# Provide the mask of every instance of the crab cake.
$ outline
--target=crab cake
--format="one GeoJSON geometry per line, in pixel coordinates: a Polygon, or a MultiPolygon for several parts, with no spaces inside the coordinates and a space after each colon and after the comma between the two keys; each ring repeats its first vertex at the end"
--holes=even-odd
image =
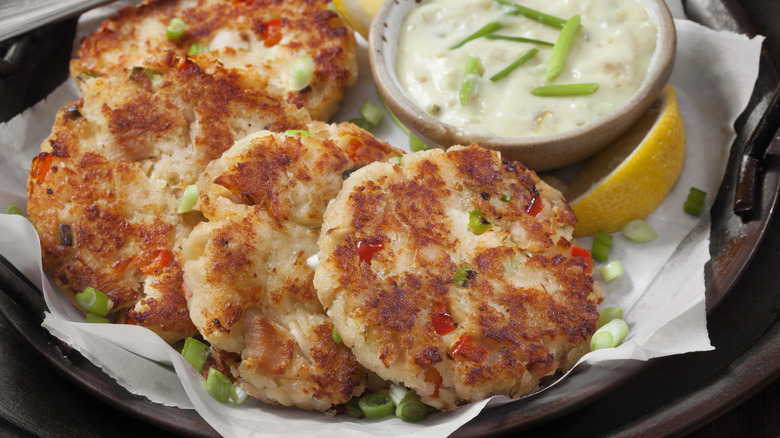
{"type": "Polygon", "coordinates": [[[40,237],[44,266],[69,299],[89,285],[110,296],[113,303],[111,320],[140,325],[151,329],[170,343],[197,332],[190,319],[182,289],[181,241],[201,217],[199,213],[176,213],[185,186],[194,183],[210,161],[221,156],[236,140],[255,130],[269,127],[280,130],[304,126],[310,120],[305,112],[278,101],[274,95],[260,93],[266,81],[260,76],[232,70],[198,60],[182,59],[170,56],[150,69],[139,71],[129,70],[124,77],[95,78],[82,89],[82,99],[59,111],[51,135],[42,145],[42,152],[34,158],[28,180],[28,214],[40,237]]]}
{"type": "Polygon", "coordinates": [[[259,132],[242,139],[218,160],[212,163],[199,181],[199,200],[196,206],[209,220],[196,226],[183,245],[185,290],[192,320],[202,335],[217,350],[241,354],[241,363],[233,372],[250,395],[267,402],[313,410],[326,411],[362,392],[365,384],[365,372],[345,345],[333,341],[333,327],[317,297],[312,281],[314,271],[307,265],[307,258],[317,253],[317,241],[327,203],[336,196],[346,175],[355,167],[396,156],[401,152],[378,140],[369,133],[349,123],[334,125],[315,122],[302,133],[259,132]]]}
{"type": "Polygon", "coordinates": [[[502,160],[499,154],[473,145],[425,151],[403,156],[400,164],[374,163],[353,173],[326,212],[319,244],[319,263],[314,280],[318,295],[346,345],[350,347],[361,364],[384,379],[401,383],[421,394],[424,402],[440,409],[453,409],[460,403],[499,394],[518,397],[534,389],[542,377],[570,368],[589,348],[589,340],[596,327],[600,295],[582,259],[571,255],[572,231],[576,218],[562,196],[519,163],[502,160]]]}
{"type": "Polygon", "coordinates": [[[180,56],[187,55],[195,44],[208,48],[208,53],[199,56],[212,57],[227,67],[255,71],[264,76],[277,87],[288,102],[298,107],[305,107],[315,119],[326,120],[335,112],[346,88],[354,83],[357,77],[357,45],[353,32],[349,30],[338,15],[328,8],[328,0],[148,0],[137,6],[123,8],[116,15],[105,22],[98,31],[83,40],[77,55],[81,58],[71,61],[71,73],[75,77],[110,74],[115,68],[126,69],[146,66],[147,57],[172,52],[180,56]],[[313,76],[309,85],[299,90],[290,81],[292,64],[300,57],[309,57],[313,62],[313,76]],[[172,18],[181,18],[185,24],[185,30],[179,38],[173,40],[166,37],[166,29],[172,18]]]}

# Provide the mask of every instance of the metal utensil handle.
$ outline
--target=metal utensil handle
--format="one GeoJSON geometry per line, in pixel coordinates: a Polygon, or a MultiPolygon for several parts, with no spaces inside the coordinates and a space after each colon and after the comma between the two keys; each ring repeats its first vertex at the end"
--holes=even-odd
{"type": "Polygon", "coordinates": [[[113,2],[114,0],[5,0],[0,3],[0,42],[53,22],[76,16],[92,8],[113,2]]]}

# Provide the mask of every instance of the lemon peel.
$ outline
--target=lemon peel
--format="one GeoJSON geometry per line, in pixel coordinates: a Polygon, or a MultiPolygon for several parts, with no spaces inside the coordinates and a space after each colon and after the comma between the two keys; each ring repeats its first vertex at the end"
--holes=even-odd
{"type": "Polygon", "coordinates": [[[571,207],[578,219],[574,232],[576,237],[592,235],[599,231],[610,233],[621,229],[623,225],[632,220],[645,218],[661,204],[681,174],[685,158],[685,141],[684,128],[674,88],[667,84],[648,111],[624,134],[612,144],[589,159],[581,171],[569,185],[567,193],[571,207]]]}
{"type": "Polygon", "coordinates": [[[360,34],[363,38],[367,39],[371,21],[385,0],[333,0],[333,5],[348,25],[360,34]]]}

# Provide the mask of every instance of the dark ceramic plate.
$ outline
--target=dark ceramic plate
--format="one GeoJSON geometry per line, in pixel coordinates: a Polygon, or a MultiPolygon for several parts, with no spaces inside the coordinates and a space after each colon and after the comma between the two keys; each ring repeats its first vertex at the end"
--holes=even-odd
{"type": "MultiPolygon", "coordinates": [[[[770,55],[765,52],[752,101],[737,124],[739,135],[733,145],[725,178],[712,209],[711,260],[705,268],[707,307],[710,332],[717,349],[701,372],[703,377],[692,379],[684,374],[671,378],[664,370],[669,366],[701,366],[689,355],[650,361],[619,361],[608,366],[590,367],[581,371],[588,379],[572,378],[549,390],[544,402],[531,398],[487,410],[458,431],[456,436],[499,435],[522,431],[535,432],[546,430],[556,435],[566,433],[587,435],[579,424],[599,430],[588,421],[598,421],[605,433],[612,427],[592,406],[609,409],[611,404],[621,406],[628,397],[638,409],[653,410],[652,415],[625,416],[634,422],[615,426],[628,435],[670,436],[703,424],[715,414],[744,399],[780,374],[780,330],[772,320],[755,329],[765,334],[745,336],[742,347],[718,345],[721,328],[715,321],[737,322],[741,317],[732,315],[738,310],[750,312],[731,291],[742,291],[744,273],[749,270],[770,225],[780,183],[780,143],[775,132],[780,124],[780,113],[773,99],[778,80],[770,55]],[[658,378],[684,389],[666,391],[666,396],[653,395],[658,378]],[[707,384],[700,387],[682,384],[685,379],[707,384]],[[581,420],[582,411],[594,420],[581,420]],[[636,394],[642,394],[644,402],[636,400],[636,394]],[[604,384],[581,384],[598,380],[604,384]],[[572,421],[551,421],[563,417],[572,421]],[[735,204],[742,213],[735,214],[735,204]]],[[[0,286],[6,294],[0,294],[0,313],[15,332],[52,368],[101,401],[154,426],[187,436],[208,437],[218,435],[195,411],[161,406],[131,394],[78,353],[62,345],[40,326],[43,306],[41,297],[25,293],[29,288],[10,271],[0,269],[0,286]]],[[[67,56],[76,21],[72,20],[40,30],[20,39],[27,47],[19,65],[1,65],[13,72],[0,77],[0,120],[5,120],[42,96],[67,77],[67,56]]],[[[740,5],[732,0],[690,0],[685,3],[690,18],[716,29],[728,29],[752,35],[753,27],[740,5]]]]}

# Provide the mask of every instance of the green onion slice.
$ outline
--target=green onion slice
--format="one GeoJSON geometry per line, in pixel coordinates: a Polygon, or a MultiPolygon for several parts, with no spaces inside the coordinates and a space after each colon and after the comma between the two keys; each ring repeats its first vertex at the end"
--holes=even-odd
{"type": "Polygon", "coordinates": [[[618,260],[613,260],[601,266],[600,271],[605,281],[608,282],[623,275],[624,271],[621,262],[618,260]]]}
{"type": "Polygon", "coordinates": [[[370,128],[368,121],[361,117],[350,119],[349,118],[348,122],[356,125],[362,129],[367,130],[371,129],[370,128]]]}
{"type": "Polygon", "coordinates": [[[415,135],[411,133],[409,135],[409,146],[411,151],[414,152],[420,151],[429,149],[425,142],[415,135]]]}
{"type": "Polygon", "coordinates": [[[542,97],[559,97],[594,94],[599,88],[599,83],[574,83],[570,84],[558,84],[539,86],[530,91],[534,95],[542,97]]]}
{"type": "Polygon", "coordinates": [[[395,413],[397,417],[406,422],[417,422],[423,420],[427,415],[428,411],[428,407],[420,401],[420,396],[414,391],[409,390],[404,396],[396,405],[395,413]]]}
{"type": "Polygon", "coordinates": [[[185,23],[183,19],[178,17],[173,17],[166,28],[166,36],[168,40],[175,41],[179,39],[183,36],[186,27],[185,23]]]}
{"type": "Polygon", "coordinates": [[[312,58],[307,55],[303,55],[295,60],[292,64],[290,72],[290,89],[293,91],[298,91],[308,87],[313,78],[314,68],[314,64],[312,58]]]}
{"type": "Polygon", "coordinates": [[[459,100],[461,105],[466,105],[467,103],[475,93],[477,86],[477,81],[481,76],[483,71],[480,59],[475,56],[468,56],[466,62],[464,73],[459,92],[459,100]]]}
{"type": "Polygon", "coordinates": [[[457,270],[453,276],[453,281],[459,285],[463,287],[467,287],[472,279],[476,273],[467,265],[461,265],[457,270]]]}
{"type": "Polygon", "coordinates": [[[181,354],[187,362],[191,364],[196,371],[200,372],[204,365],[209,355],[209,346],[192,337],[188,337],[185,341],[181,354]]]}
{"type": "Polygon", "coordinates": [[[559,76],[563,69],[564,63],[572,43],[580,27],[580,15],[575,15],[565,22],[567,23],[563,27],[552,49],[548,63],[546,73],[546,79],[548,82],[553,80],[559,76]]]}
{"type": "Polygon", "coordinates": [[[229,397],[230,401],[237,405],[240,405],[244,403],[248,397],[248,394],[240,386],[239,382],[234,382],[231,386],[230,394],[229,397]]]}
{"type": "Polygon", "coordinates": [[[396,406],[401,403],[404,399],[410,392],[414,394],[414,391],[410,390],[403,386],[395,383],[393,383],[389,386],[388,394],[393,402],[396,406]]]}
{"type": "Polygon", "coordinates": [[[628,334],[628,324],[622,319],[614,319],[597,330],[593,335],[591,341],[591,351],[607,348],[613,348],[620,345],[628,334]]]}
{"type": "Polygon", "coordinates": [[[358,404],[366,418],[377,419],[392,415],[394,413],[395,407],[391,398],[387,393],[379,392],[364,396],[359,399],[358,404]]]}
{"type": "Polygon", "coordinates": [[[622,319],[624,312],[623,308],[619,307],[603,307],[599,312],[599,318],[597,324],[597,330],[609,322],[615,319],[622,319]]]}
{"type": "Polygon", "coordinates": [[[623,226],[621,230],[624,235],[631,240],[636,242],[643,243],[652,241],[656,239],[658,235],[654,228],[641,219],[637,219],[628,222],[623,226]]]}
{"type": "Polygon", "coordinates": [[[503,194],[500,199],[503,202],[511,202],[512,198],[513,199],[511,194],[505,193],[507,194],[503,194]]]}
{"type": "Polygon", "coordinates": [[[108,323],[110,322],[108,318],[104,316],[100,316],[95,314],[91,312],[87,312],[85,316],[86,318],[86,322],[89,323],[108,323]]]}
{"type": "Polygon", "coordinates": [[[364,416],[363,412],[359,405],[359,398],[353,397],[345,404],[346,412],[350,417],[357,418],[363,418],[364,416]]]}
{"type": "Polygon", "coordinates": [[[479,29],[468,36],[456,44],[448,48],[451,50],[456,49],[462,46],[468,42],[473,40],[490,34],[503,27],[503,24],[499,21],[491,21],[486,24],[479,29]]]}
{"type": "Polygon", "coordinates": [[[192,44],[189,50],[188,54],[192,56],[199,55],[204,53],[208,53],[210,51],[208,47],[209,46],[202,45],[198,43],[193,43],[195,44],[192,44]]]}
{"type": "Polygon", "coordinates": [[[391,163],[396,165],[401,166],[403,165],[403,155],[398,155],[398,156],[391,158],[390,161],[391,163]]]}
{"type": "Polygon", "coordinates": [[[306,130],[300,129],[294,129],[290,130],[286,130],[283,135],[290,136],[310,136],[314,135],[310,132],[306,130]]]}
{"type": "Polygon", "coordinates": [[[554,27],[562,28],[566,25],[567,20],[541,12],[515,3],[507,0],[494,0],[499,4],[513,8],[514,15],[520,14],[546,25],[554,27]]]}
{"type": "Polygon", "coordinates": [[[604,233],[604,232],[599,231],[594,235],[591,251],[591,255],[593,259],[603,262],[607,260],[609,252],[611,248],[613,237],[611,234],[604,233]]]}
{"type": "Polygon", "coordinates": [[[177,213],[181,214],[193,211],[193,208],[196,204],[198,200],[198,190],[197,186],[193,184],[186,187],[177,210],[177,213]]]}
{"type": "Polygon", "coordinates": [[[518,59],[497,73],[490,77],[490,81],[496,81],[502,78],[518,67],[526,62],[538,53],[538,49],[532,48],[522,56],[518,59]]]}
{"type": "Polygon", "coordinates": [[[12,204],[9,204],[6,210],[6,214],[11,214],[22,215],[24,214],[20,207],[19,208],[16,204],[10,203],[12,204]]]}
{"type": "Polygon", "coordinates": [[[685,213],[696,216],[700,215],[703,209],[706,196],[706,192],[695,187],[691,187],[688,195],[686,200],[684,204],[684,209],[685,213]]]}
{"type": "Polygon", "coordinates": [[[359,110],[359,114],[372,126],[377,126],[380,121],[382,116],[382,112],[374,103],[369,100],[364,100],[359,110]]]}
{"type": "Polygon", "coordinates": [[[522,37],[505,35],[495,34],[489,34],[484,37],[490,40],[503,40],[522,43],[529,43],[548,46],[554,46],[554,43],[549,42],[540,40],[522,37]]]}
{"type": "Polygon", "coordinates": [[[343,341],[343,340],[340,335],[335,326],[332,332],[332,338],[334,342],[338,343],[342,343],[343,341]]]}
{"type": "Polygon", "coordinates": [[[490,222],[485,219],[482,213],[478,208],[469,212],[469,226],[473,233],[477,235],[480,235],[489,229],[493,226],[490,222]]]}
{"type": "Polygon", "coordinates": [[[230,379],[221,372],[214,368],[210,368],[206,382],[206,389],[213,398],[222,403],[225,403],[229,401],[232,385],[230,379]]]}
{"type": "Polygon", "coordinates": [[[82,292],[75,295],[75,299],[78,305],[87,311],[99,316],[106,316],[113,306],[113,302],[104,294],[96,289],[88,286],[82,292]]]}

